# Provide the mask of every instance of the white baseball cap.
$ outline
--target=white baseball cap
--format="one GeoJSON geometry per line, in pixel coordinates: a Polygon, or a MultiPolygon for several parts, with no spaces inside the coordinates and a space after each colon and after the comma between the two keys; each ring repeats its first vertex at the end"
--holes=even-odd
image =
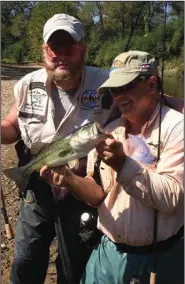
{"type": "Polygon", "coordinates": [[[44,43],[48,43],[47,42],[52,34],[56,31],[58,30],[62,30],[66,31],[78,42],[84,37],[84,33],[82,24],[79,20],[72,16],[70,16],[66,14],[56,14],[46,22],[44,26],[43,33],[43,37],[44,43]]]}

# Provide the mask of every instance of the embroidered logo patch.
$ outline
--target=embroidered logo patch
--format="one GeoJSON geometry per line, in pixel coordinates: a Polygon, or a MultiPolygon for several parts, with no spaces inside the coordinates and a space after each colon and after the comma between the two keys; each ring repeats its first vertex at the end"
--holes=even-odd
{"type": "Polygon", "coordinates": [[[22,105],[20,111],[19,116],[25,118],[32,118],[34,117],[39,119],[39,117],[44,117],[45,115],[46,110],[47,106],[48,96],[46,92],[46,89],[43,83],[41,82],[31,82],[27,93],[26,100],[22,105]]]}
{"type": "Polygon", "coordinates": [[[125,65],[122,61],[118,60],[115,60],[112,65],[110,71],[121,69],[123,69],[121,70],[125,69],[126,66],[125,65]]]}
{"type": "Polygon", "coordinates": [[[46,89],[43,82],[31,82],[29,86],[29,90],[37,89],[41,89],[45,91],[46,91],[46,89]]]}
{"type": "Polygon", "coordinates": [[[149,72],[151,69],[151,64],[149,63],[141,63],[143,64],[139,64],[140,70],[144,72],[149,72]]]}
{"type": "Polygon", "coordinates": [[[99,96],[97,92],[93,90],[87,90],[89,91],[85,91],[82,96],[81,101],[83,105],[87,108],[94,108],[98,106],[99,104],[99,100],[100,100],[99,96]]]}
{"type": "Polygon", "coordinates": [[[115,60],[112,65],[111,68],[120,67],[125,67],[125,65],[122,61],[118,60],[115,60]]]}

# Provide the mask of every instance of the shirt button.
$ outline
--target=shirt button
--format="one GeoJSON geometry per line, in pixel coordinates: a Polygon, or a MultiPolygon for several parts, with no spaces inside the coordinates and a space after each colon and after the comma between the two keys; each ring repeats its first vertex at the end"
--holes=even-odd
{"type": "Polygon", "coordinates": [[[122,213],[121,211],[118,211],[118,212],[119,217],[122,213]]]}

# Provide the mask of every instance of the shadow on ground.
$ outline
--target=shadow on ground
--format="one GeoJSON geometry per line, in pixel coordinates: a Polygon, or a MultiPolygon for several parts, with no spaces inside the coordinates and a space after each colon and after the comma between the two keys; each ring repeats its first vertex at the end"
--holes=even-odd
{"type": "Polygon", "coordinates": [[[19,67],[15,66],[11,66],[3,65],[2,63],[1,68],[1,80],[18,80],[20,79],[28,73],[35,71],[43,67],[40,66],[36,67],[23,66],[19,67]]]}

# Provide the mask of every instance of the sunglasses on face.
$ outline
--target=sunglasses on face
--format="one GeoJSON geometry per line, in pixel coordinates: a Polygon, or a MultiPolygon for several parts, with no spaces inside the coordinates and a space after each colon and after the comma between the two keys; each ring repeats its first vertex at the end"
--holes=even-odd
{"type": "Polygon", "coordinates": [[[45,47],[46,52],[50,57],[55,58],[59,56],[65,55],[66,56],[71,56],[81,51],[83,48],[82,44],[76,43],[72,44],[70,44],[62,46],[61,44],[49,44],[45,45],[44,49],[45,47]]]}
{"type": "Polygon", "coordinates": [[[120,87],[112,88],[109,89],[111,93],[113,96],[117,96],[130,91],[135,88],[137,88],[135,87],[139,84],[138,83],[144,82],[150,78],[147,77],[140,77],[136,79],[129,83],[125,85],[120,87]]]}

